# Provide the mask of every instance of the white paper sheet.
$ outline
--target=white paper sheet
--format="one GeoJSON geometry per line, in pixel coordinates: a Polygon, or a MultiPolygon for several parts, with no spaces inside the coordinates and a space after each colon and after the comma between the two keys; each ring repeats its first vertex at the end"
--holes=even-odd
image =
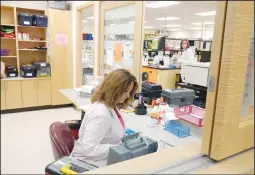
{"type": "Polygon", "coordinates": [[[106,64],[110,66],[113,66],[114,64],[114,48],[112,47],[108,47],[107,50],[107,56],[106,54],[107,57],[106,64]]]}

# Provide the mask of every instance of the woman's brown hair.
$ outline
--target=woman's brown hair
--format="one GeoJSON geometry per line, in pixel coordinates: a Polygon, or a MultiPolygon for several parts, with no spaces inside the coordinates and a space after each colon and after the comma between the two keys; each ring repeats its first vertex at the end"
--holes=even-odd
{"type": "Polygon", "coordinates": [[[189,40],[185,39],[181,41],[180,46],[181,51],[183,51],[183,50],[182,44],[185,40],[187,44],[187,49],[190,47],[189,40]]]}
{"type": "Polygon", "coordinates": [[[136,78],[131,73],[124,69],[117,69],[113,71],[106,75],[103,82],[101,83],[96,91],[92,96],[91,101],[93,103],[97,102],[101,102],[105,104],[107,107],[114,108],[116,107],[125,109],[128,105],[132,103],[134,99],[134,95],[137,91],[138,85],[136,78]],[[132,81],[134,84],[133,88],[130,94],[130,97],[125,100],[122,104],[118,104],[117,99],[123,95],[131,83],[132,81]]]}

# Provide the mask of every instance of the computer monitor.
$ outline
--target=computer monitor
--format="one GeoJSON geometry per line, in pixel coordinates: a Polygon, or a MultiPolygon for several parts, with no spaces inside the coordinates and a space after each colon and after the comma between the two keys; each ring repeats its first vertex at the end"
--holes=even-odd
{"type": "Polygon", "coordinates": [[[200,54],[201,52],[201,57],[200,62],[210,62],[211,55],[211,51],[201,51],[200,54]]]}
{"type": "Polygon", "coordinates": [[[161,37],[159,38],[158,39],[158,49],[156,50],[160,51],[164,51],[165,49],[165,43],[166,37],[161,37]]]}

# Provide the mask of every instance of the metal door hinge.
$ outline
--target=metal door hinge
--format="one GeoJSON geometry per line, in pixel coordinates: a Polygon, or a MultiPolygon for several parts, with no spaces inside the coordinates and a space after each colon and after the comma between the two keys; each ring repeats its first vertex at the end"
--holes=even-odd
{"type": "Polygon", "coordinates": [[[210,92],[214,92],[215,88],[215,77],[213,76],[209,76],[208,79],[208,91],[210,92]]]}

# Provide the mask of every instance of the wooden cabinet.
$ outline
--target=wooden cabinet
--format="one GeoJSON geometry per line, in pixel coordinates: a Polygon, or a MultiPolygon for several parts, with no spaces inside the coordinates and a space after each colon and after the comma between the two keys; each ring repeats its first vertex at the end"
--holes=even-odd
{"type": "Polygon", "coordinates": [[[38,106],[42,106],[51,105],[51,83],[50,79],[43,79],[39,80],[40,79],[36,80],[37,82],[37,104],[38,106]]]}
{"type": "Polygon", "coordinates": [[[23,80],[22,82],[21,80],[22,90],[22,106],[23,108],[28,107],[33,107],[37,106],[37,91],[36,80],[23,80]]]}
{"type": "Polygon", "coordinates": [[[48,12],[49,22],[49,26],[55,26],[49,28],[50,37],[49,37],[51,49],[51,53],[49,57],[51,61],[51,77],[52,105],[72,104],[72,102],[62,94],[58,91],[61,89],[72,88],[73,86],[73,68],[72,45],[72,26],[66,24],[72,24],[72,11],[66,11],[53,9],[49,9],[48,12]],[[67,38],[67,44],[55,44],[55,36],[59,35],[60,34],[67,38]]]}
{"type": "Polygon", "coordinates": [[[6,108],[6,104],[5,99],[6,101],[5,92],[5,84],[2,80],[1,82],[1,110],[5,110],[6,108]]]}
{"type": "Polygon", "coordinates": [[[22,98],[21,83],[20,81],[12,80],[8,81],[5,81],[6,101],[6,109],[11,109],[22,108],[22,98]]]}
{"type": "Polygon", "coordinates": [[[174,89],[175,87],[176,79],[176,75],[180,73],[180,70],[177,69],[173,70],[163,70],[151,68],[145,67],[143,67],[143,72],[147,72],[148,74],[148,81],[151,82],[161,85],[163,89],[174,89]]]}

